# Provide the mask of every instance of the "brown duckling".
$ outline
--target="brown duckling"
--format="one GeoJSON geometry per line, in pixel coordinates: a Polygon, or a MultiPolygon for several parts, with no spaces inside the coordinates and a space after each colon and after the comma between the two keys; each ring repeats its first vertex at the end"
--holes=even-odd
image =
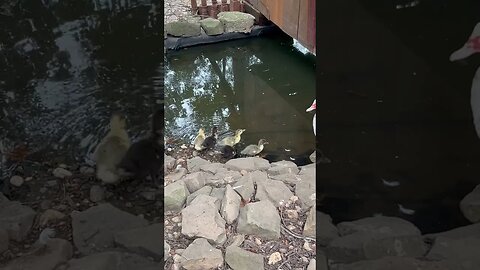
{"type": "Polygon", "coordinates": [[[163,108],[155,112],[152,119],[152,127],[151,134],[146,138],[134,143],[128,150],[125,156],[119,166],[126,174],[134,175],[137,178],[143,180],[149,175],[152,179],[152,181],[157,182],[159,172],[163,165],[163,158],[162,154],[164,150],[163,147],[163,137],[162,126],[158,123],[163,120],[163,108]]]}
{"type": "Polygon", "coordinates": [[[254,156],[258,154],[263,151],[265,145],[269,143],[264,139],[260,139],[258,143],[258,145],[250,145],[248,146],[243,150],[241,152],[242,155],[254,156]]]}
{"type": "Polygon", "coordinates": [[[198,134],[194,140],[193,145],[195,150],[200,151],[205,149],[206,148],[202,145],[206,138],[205,133],[203,128],[200,128],[198,132],[198,134]]]}
{"type": "Polygon", "coordinates": [[[211,134],[210,136],[206,137],[202,144],[202,147],[204,147],[204,149],[210,150],[214,148],[216,144],[217,140],[217,130],[218,130],[216,126],[215,125],[212,129],[211,134]]]}
{"type": "Polygon", "coordinates": [[[124,117],[118,113],[114,113],[111,118],[110,123],[110,130],[107,134],[97,146],[93,155],[96,163],[96,177],[105,183],[110,184],[117,182],[120,176],[117,170],[117,166],[125,156],[130,146],[130,141],[126,129],[126,122],[124,117]]]}
{"type": "Polygon", "coordinates": [[[234,145],[239,143],[241,139],[241,134],[246,130],[244,129],[237,129],[234,136],[229,136],[222,139],[219,143],[219,145],[228,145],[233,147],[234,145]]]}

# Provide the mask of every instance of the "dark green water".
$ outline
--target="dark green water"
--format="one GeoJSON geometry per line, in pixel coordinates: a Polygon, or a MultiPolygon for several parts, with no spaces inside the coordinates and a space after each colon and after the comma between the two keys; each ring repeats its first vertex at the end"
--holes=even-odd
{"type": "Polygon", "coordinates": [[[315,98],[315,69],[313,57],[304,55],[293,47],[291,40],[285,39],[264,37],[205,46],[193,47],[176,52],[168,53],[165,68],[166,136],[189,144],[195,137],[200,127],[210,130],[213,125],[218,126],[220,133],[241,128],[245,129],[239,148],[256,143],[262,138],[269,140],[264,152],[270,160],[291,160],[300,164],[309,163],[308,156],[315,150],[315,139],[312,128],[312,120],[313,114],[305,112],[315,98]]]}

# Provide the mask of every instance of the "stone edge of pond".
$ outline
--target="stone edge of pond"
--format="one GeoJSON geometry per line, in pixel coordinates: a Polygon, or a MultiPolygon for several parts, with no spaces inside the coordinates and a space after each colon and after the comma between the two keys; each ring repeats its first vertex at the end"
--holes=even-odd
{"type": "Polygon", "coordinates": [[[213,36],[208,35],[202,31],[202,34],[198,36],[188,37],[178,37],[168,36],[164,41],[164,45],[167,51],[174,51],[190,47],[215,43],[217,43],[235,40],[256,37],[279,30],[275,25],[264,26],[260,26],[256,25],[252,29],[250,33],[231,32],[213,36]]]}

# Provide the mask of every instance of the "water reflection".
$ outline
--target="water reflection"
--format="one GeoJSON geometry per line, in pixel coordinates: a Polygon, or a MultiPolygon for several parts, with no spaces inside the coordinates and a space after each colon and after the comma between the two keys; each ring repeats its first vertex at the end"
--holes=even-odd
{"type": "Polygon", "coordinates": [[[314,60],[297,51],[290,42],[268,38],[252,39],[186,49],[169,55],[166,62],[165,87],[165,101],[168,108],[166,112],[166,130],[167,136],[189,143],[193,140],[199,128],[204,127],[208,130],[214,125],[218,126],[220,133],[241,128],[246,128],[240,147],[250,144],[256,144],[260,138],[266,138],[270,143],[264,150],[270,160],[289,159],[302,163],[306,162],[306,157],[316,148],[311,124],[313,115],[305,113],[305,109],[310,105],[315,95],[314,60]]]}

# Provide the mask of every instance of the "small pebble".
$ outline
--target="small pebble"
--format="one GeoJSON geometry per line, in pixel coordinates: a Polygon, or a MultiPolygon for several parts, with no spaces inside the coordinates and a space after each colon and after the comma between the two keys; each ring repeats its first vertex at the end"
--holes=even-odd
{"type": "Polygon", "coordinates": [[[288,218],[293,219],[298,219],[298,212],[295,210],[287,210],[285,211],[286,213],[288,218]]]}
{"type": "MultiPolygon", "coordinates": [[[[305,240],[303,247],[304,249],[308,251],[312,251],[312,248],[311,248],[309,243],[306,241],[305,240]]],[[[308,263],[308,260],[307,261],[308,263]]]]}
{"type": "Polygon", "coordinates": [[[272,253],[269,257],[268,264],[271,265],[276,264],[278,262],[282,260],[281,254],[279,252],[276,252],[272,253]]]}
{"type": "Polygon", "coordinates": [[[261,245],[262,243],[260,239],[256,238],[255,237],[255,242],[257,245],[261,245]]]}
{"type": "Polygon", "coordinates": [[[47,181],[46,184],[47,187],[53,187],[57,186],[58,183],[57,180],[49,180],[51,181],[47,181]]]}
{"type": "Polygon", "coordinates": [[[53,171],[53,175],[58,178],[64,179],[64,178],[72,176],[72,173],[64,168],[60,167],[58,167],[53,171]]]}
{"type": "Polygon", "coordinates": [[[27,182],[31,181],[32,179],[33,181],[33,177],[26,177],[25,180],[27,182]]]}
{"type": "Polygon", "coordinates": [[[179,223],[177,222],[181,222],[181,217],[180,216],[176,216],[172,218],[172,222],[179,223]]]}
{"type": "Polygon", "coordinates": [[[10,182],[13,186],[19,187],[24,183],[24,179],[20,176],[16,175],[11,177],[10,182]]]}

